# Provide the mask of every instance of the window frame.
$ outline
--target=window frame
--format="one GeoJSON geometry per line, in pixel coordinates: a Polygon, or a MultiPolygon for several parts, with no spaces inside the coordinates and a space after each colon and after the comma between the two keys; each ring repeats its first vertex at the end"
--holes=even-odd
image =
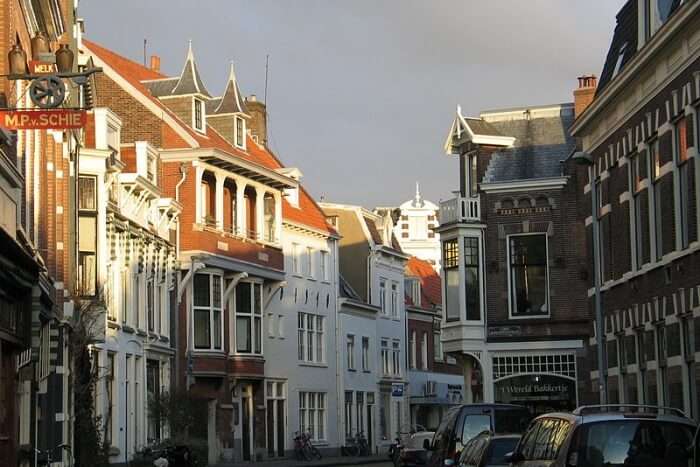
{"type": "Polygon", "coordinates": [[[203,270],[197,272],[192,280],[192,293],[191,306],[192,326],[191,330],[193,338],[192,341],[193,351],[198,352],[224,352],[224,327],[223,323],[224,319],[224,305],[223,301],[224,283],[223,272],[214,270],[203,270]],[[195,312],[198,310],[203,311],[208,310],[209,332],[209,344],[207,347],[197,346],[195,328],[195,312]],[[195,280],[197,275],[205,275],[209,276],[209,305],[196,305],[195,296],[195,280]],[[221,295],[219,302],[221,306],[217,309],[214,305],[214,293],[215,289],[214,284],[215,278],[218,278],[220,284],[219,291],[221,295]],[[219,342],[220,344],[218,349],[214,343],[216,342],[214,338],[215,327],[214,312],[219,311],[219,342]]]}
{"type": "Polygon", "coordinates": [[[515,320],[522,319],[547,319],[551,317],[551,294],[550,275],[549,252],[549,237],[547,233],[539,232],[533,232],[529,233],[525,233],[506,235],[507,264],[507,275],[508,295],[509,319],[515,320]],[[511,238],[518,237],[524,237],[527,236],[542,236],[545,240],[545,248],[546,300],[547,310],[546,314],[542,313],[527,315],[514,314],[513,311],[516,304],[513,303],[513,291],[512,270],[511,245],[511,238]]]}
{"type": "Polygon", "coordinates": [[[370,361],[370,346],[369,337],[363,336],[361,340],[362,344],[361,354],[362,360],[362,369],[365,373],[371,371],[370,361]]]}
{"type": "Polygon", "coordinates": [[[304,433],[311,433],[311,441],[318,442],[322,442],[327,440],[328,429],[327,418],[327,403],[326,399],[327,393],[318,391],[299,391],[299,430],[304,433]],[[303,426],[306,421],[307,426],[303,426]]]}
{"type": "Polygon", "coordinates": [[[77,290],[79,295],[88,297],[97,295],[98,281],[98,257],[99,245],[98,224],[98,207],[100,201],[98,191],[98,176],[91,174],[80,174],[78,177],[78,208],[79,224],[81,219],[91,220],[95,236],[94,240],[93,251],[81,248],[80,240],[78,241],[77,290]],[[84,206],[82,203],[82,196],[84,187],[81,184],[87,181],[90,182],[92,193],[91,200],[92,206],[84,206]],[[83,270],[88,265],[82,261],[92,257],[92,272],[83,270]]]}
{"type": "Polygon", "coordinates": [[[303,312],[297,312],[297,360],[304,364],[326,365],[325,327],[325,316],[318,314],[303,312]],[[312,327],[308,324],[313,323],[312,327]]]}
{"type": "Polygon", "coordinates": [[[355,364],[355,354],[354,356],[355,348],[355,336],[352,334],[347,334],[346,339],[346,366],[349,371],[356,371],[355,364]]]}
{"type": "Polygon", "coordinates": [[[246,140],[245,136],[246,132],[246,128],[245,119],[239,115],[235,116],[234,128],[235,136],[234,143],[236,147],[242,149],[246,149],[246,140]]]}
{"type": "Polygon", "coordinates": [[[262,282],[254,280],[241,280],[236,285],[233,297],[233,312],[234,328],[233,337],[234,341],[233,350],[236,355],[262,356],[264,353],[264,344],[263,329],[264,325],[262,297],[263,298],[262,282]],[[246,329],[249,333],[250,350],[239,350],[238,335],[238,318],[249,318],[249,323],[246,329]],[[238,306],[238,292],[242,286],[250,286],[250,307],[248,312],[239,311],[238,306]],[[255,294],[258,295],[256,300],[255,294]]]}
{"type": "Polygon", "coordinates": [[[203,100],[196,97],[193,98],[192,117],[192,127],[197,131],[202,133],[206,133],[206,118],[204,102],[203,100]]]}

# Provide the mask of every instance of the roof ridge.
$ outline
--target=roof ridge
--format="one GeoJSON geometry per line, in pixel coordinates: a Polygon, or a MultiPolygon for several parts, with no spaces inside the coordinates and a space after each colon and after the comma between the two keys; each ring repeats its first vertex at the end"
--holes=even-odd
{"type": "Polygon", "coordinates": [[[83,38],[80,40],[90,48],[97,48],[107,52],[118,56],[119,58],[128,62],[132,65],[136,66],[155,75],[161,76],[161,78],[154,78],[157,79],[164,79],[169,77],[144,65],[134,60],[114,51],[103,46],[93,41],[83,37],[83,38]]]}

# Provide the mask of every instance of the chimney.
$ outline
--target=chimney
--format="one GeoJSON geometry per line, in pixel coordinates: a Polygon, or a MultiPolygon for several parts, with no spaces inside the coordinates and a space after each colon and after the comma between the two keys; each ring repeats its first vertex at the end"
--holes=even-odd
{"type": "Polygon", "coordinates": [[[160,71],[160,57],[156,55],[151,55],[150,60],[150,68],[151,70],[159,73],[160,71]]]}
{"type": "Polygon", "coordinates": [[[575,116],[576,118],[585,111],[588,106],[593,102],[597,86],[597,77],[594,75],[586,75],[578,77],[578,88],[573,91],[574,96],[575,116]]]}
{"type": "Polygon", "coordinates": [[[254,94],[246,98],[246,107],[251,118],[248,122],[248,128],[254,140],[263,146],[267,146],[267,116],[265,103],[258,101],[256,96],[254,94]]]}

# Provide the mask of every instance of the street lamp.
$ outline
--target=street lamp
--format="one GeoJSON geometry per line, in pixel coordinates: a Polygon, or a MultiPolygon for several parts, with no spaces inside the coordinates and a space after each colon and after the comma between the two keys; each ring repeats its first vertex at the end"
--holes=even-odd
{"type": "MultiPolygon", "coordinates": [[[[590,185],[591,187],[593,251],[594,273],[594,295],[596,330],[596,342],[598,347],[597,358],[599,381],[599,395],[601,404],[607,404],[607,378],[605,370],[605,362],[606,344],[600,286],[601,281],[600,272],[600,255],[598,210],[598,194],[594,176],[592,172],[590,185]]],[[[582,151],[576,151],[572,157],[573,161],[580,165],[591,167],[595,166],[591,155],[582,151]]]]}

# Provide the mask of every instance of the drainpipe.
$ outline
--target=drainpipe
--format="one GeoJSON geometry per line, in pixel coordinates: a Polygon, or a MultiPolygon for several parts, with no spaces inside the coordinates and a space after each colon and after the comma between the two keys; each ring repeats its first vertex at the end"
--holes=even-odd
{"type": "MultiPolygon", "coordinates": [[[[175,187],[175,198],[176,202],[179,202],[179,189],[186,179],[187,172],[186,169],[186,165],[183,161],[180,166],[181,179],[178,182],[175,187]]],[[[175,317],[177,318],[179,313],[180,295],[179,291],[180,279],[180,274],[176,271],[172,271],[175,274],[176,280],[177,300],[175,300],[175,317]]],[[[176,227],[175,258],[179,263],[180,243],[180,224],[179,218],[176,227]]],[[[171,322],[171,329],[173,329],[174,336],[179,336],[180,320],[174,318],[171,322]]],[[[179,375],[181,370],[180,366],[181,364],[178,358],[174,358],[175,365],[174,374],[179,375]]],[[[177,348],[177,341],[175,341],[175,348],[177,348]]],[[[178,377],[176,376],[175,381],[178,382],[178,377]]]]}
{"type": "MultiPolygon", "coordinates": [[[[180,168],[181,178],[178,182],[175,187],[175,198],[176,202],[179,202],[179,191],[180,187],[186,179],[187,172],[185,163],[181,163],[180,168]]],[[[179,260],[180,234],[180,222],[178,222],[176,228],[177,233],[176,238],[176,256],[179,260]]]]}

